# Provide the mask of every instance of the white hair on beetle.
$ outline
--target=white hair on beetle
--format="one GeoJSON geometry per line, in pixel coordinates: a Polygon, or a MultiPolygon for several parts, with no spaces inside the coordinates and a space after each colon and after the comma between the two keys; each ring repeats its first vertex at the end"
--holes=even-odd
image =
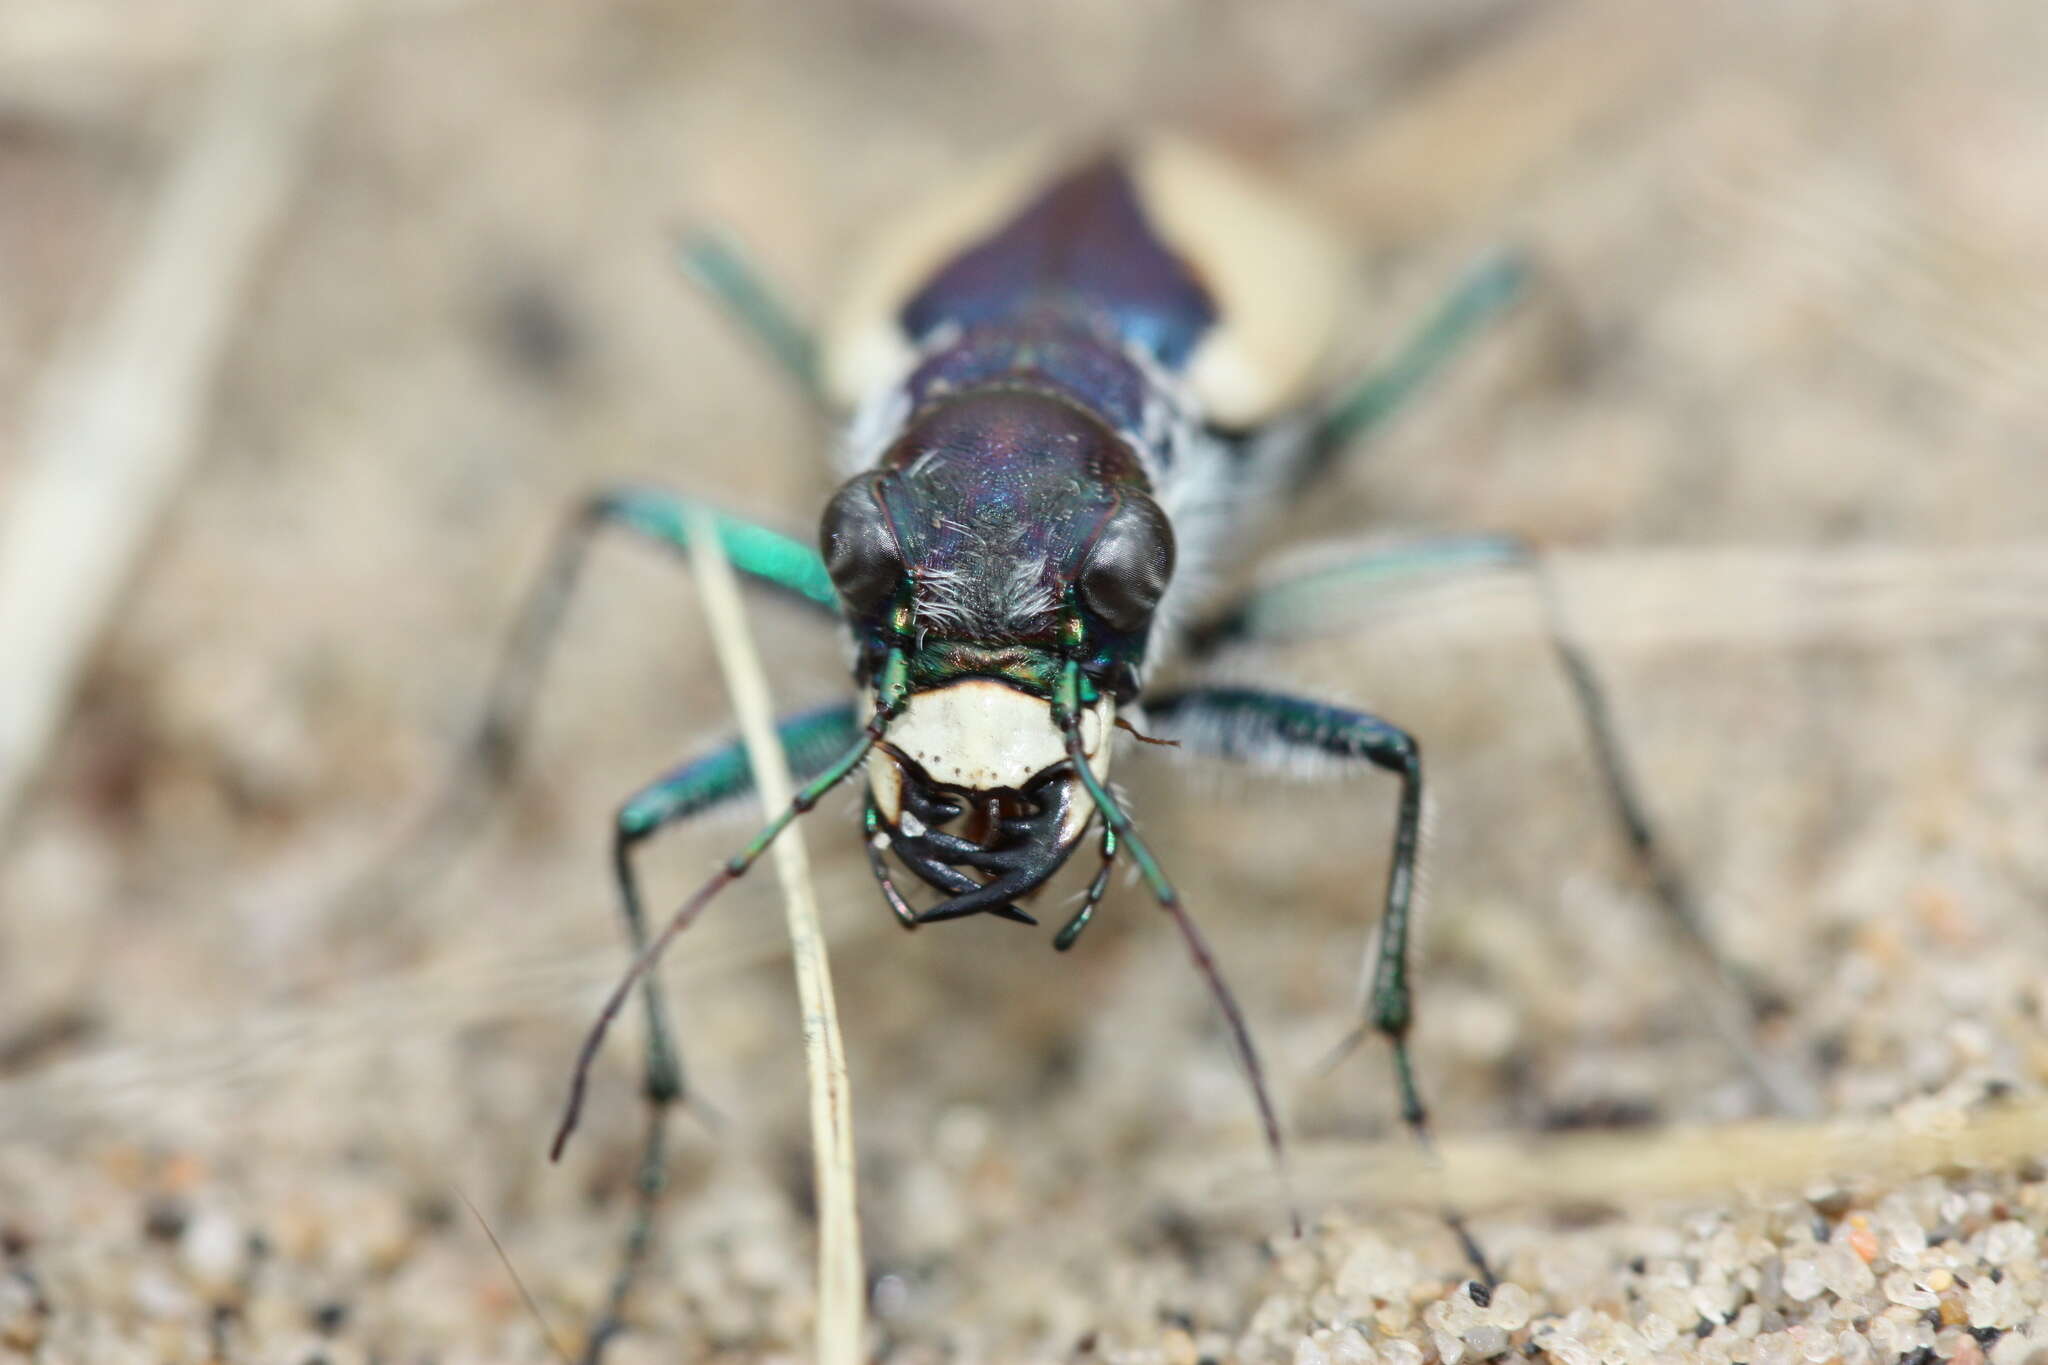
{"type": "Polygon", "coordinates": [[[958,341],[962,328],[956,323],[948,322],[932,329],[915,347],[905,346],[900,369],[885,383],[876,385],[853,409],[836,449],[835,462],[844,478],[873,470],[901,433],[913,410],[907,381],[928,356],[958,341]]]}
{"type": "Polygon", "coordinates": [[[1014,628],[1022,630],[1034,629],[1046,623],[1057,612],[1058,602],[1055,592],[1046,582],[1046,567],[1042,559],[1019,558],[1013,561],[1004,584],[1004,611],[1014,628]]]}
{"type": "Polygon", "coordinates": [[[1147,348],[1130,342],[1123,352],[1147,379],[1148,395],[1139,431],[1121,433],[1139,457],[1152,488],[1152,495],[1174,529],[1176,569],[1155,612],[1152,639],[1140,680],[1168,658],[1186,623],[1209,601],[1217,585],[1217,569],[1259,531],[1309,449],[1312,424],[1308,417],[1278,421],[1239,441],[1208,427],[1198,396],[1185,377],[1167,370],[1147,348]]]}
{"type": "Polygon", "coordinates": [[[950,523],[970,545],[969,556],[979,563],[1003,567],[987,573],[955,568],[921,568],[916,571],[913,610],[922,629],[947,637],[999,640],[1041,633],[1051,626],[1058,609],[1058,596],[1047,580],[1045,558],[1021,551],[1026,535],[1013,528],[984,528],[950,523]]]}
{"type": "Polygon", "coordinates": [[[849,478],[875,469],[882,456],[898,437],[911,412],[911,398],[902,383],[892,384],[878,388],[857,405],[847,420],[836,446],[834,462],[842,476],[849,478]]]}
{"type": "Polygon", "coordinates": [[[971,576],[960,569],[921,568],[915,572],[913,610],[920,630],[946,636],[953,636],[973,630],[974,618],[969,599],[973,586],[971,576]]]}

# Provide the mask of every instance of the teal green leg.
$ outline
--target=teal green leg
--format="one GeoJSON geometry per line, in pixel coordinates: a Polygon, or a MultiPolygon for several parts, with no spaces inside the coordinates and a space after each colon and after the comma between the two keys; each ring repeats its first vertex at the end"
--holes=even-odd
{"type": "Polygon", "coordinates": [[[1291,760],[1305,753],[1366,763],[1398,776],[1401,788],[1378,954],[1370,989],[1371,1023],[1393,1044],[1404,1120],[1420,1134],[1426,1132],[1427,1119],[1405,1043],[1413,1014],[1407,972],[1407,949],[1422,809],[1422,773],[1419,747],[1409,734],[1369,714],[1248,688],[1192,688],[1147,700],[1146,720],[1156,736],[1179,744],[1185,753],[1260,765],[1285,771],[1291,760]]]}
{"type": "MultiPolygon", "coordinates": [[[[679,767],[632,795],[621,807],[615,820],[612,857],[621,906],[636,959],[646,949],[648,938],[643,902],[632,862],[634,848],[655,833],[744,796],[754,789],[753,776],[743,743],[735,739],[679,767]]],[[[668,1108],[685,1095],[684,1073],[658,981],[651,972],[639,982],[647,1023],[645,1091],[650,1116],[637,1182],[637,1203],[622,1258],[602,1315],[588,1338],[583,1361],[594,1365],[611,1337],[623,1327],[623,1308],[651,1242],[654,1217],[665,1182],[665,1146],[668,1108]]],[[[861,734],[851,703],[840,703],[791,716],[778,724],[778,734],[796,781],[809,781],[830,766],[861,734]]]]}
{"type": "MultiPolygon", "coordinates": [[[[1394,774],[1402,784],[1377,952],[1370,975],[1367,1024],[1390,1042],[1404,1123],[1427,1150],[1431,1129],[1407,1042],[1414,1013],[1408,971],[1408,951],[1423,802],[1420,748],[1408,733],[1370,714],[1254,689],[1217,687],[1190,689],[1147,701],[1147,724],[1157,736],[1181,744],[1184,752],[1288,770],[1304,755],[1352,761],[1394,774]]],[[[1494,1280],[1483,1253],[1454,1209],[1443,1214],[1481,1278],[1491,1285],[1494,1280]]]]}
{"type": "Polygon", "coordinates": [[[1192,651],[1200,658],[1237,643],[1311,638],[1353,628],[1356,622],[1341,610],[1359,601],[1380,598],[1467,572],[1510,569],[1534,572],[1540,567],[1540,556],[1526,540],[1512,535],[1476,534],[1428,538],[1374,545],[1302,573],[1261,586],[1197,625],[1190,638],[1192,651]]]}
{"type": "MultiPolygon", "coordinates": [[[[689,514],[703,505],[660,489],[623,486],[589,496],[559,531],[549,562],[529,592],[496,669],[479,722],[455,762],[440,794],[388,859],[346,895],[345,903],[360,924],[390,918],[422,893],[451,851],[474,830],[516,767],[531,712],[551,650],[595,538],[603,531],[623,531],[678,554],[688,550],[689,514]]],[[[837,613],[836,595],[813,545],[714,509],[710,514],[726,554],[743,580],[825,613],[837,613]]]]}
{"type": "Polygon", "coordinates": [[[807,397],[821,409],[830,407],[823,393],[817,341],[735,244],[723,234],[705,229],[688,232],[677,245],[679,262],[686,275],[708,292],[803,390],[807,397]]]}
{"type": "Polygon", "coordinates": [[[1301,478],[1305,482],[1322,472],[1348,445],[1372,431],[1406,403],[1524,295],[1531,272],[1529,261],[1518,252],[1504,251],[1487,258],[1468,272],[1422,324],[1391,356],[1330,405],[1314,433],[1311,456],[1301,478]]]}
{"type": "Polygon", "coordinates": [[[1547,639],[1583,723],[1607,803],[1658,906],[1697,967],[1703,1010],[1766,1102],[1779,1111],[1796,1115],[1815,1112],[1818,1102],[1809,1083],[1764,1059],[1755,1042],[1755,1021],[1765,1006],[1762,998],[1725,959],[1713,941],[1692,885],[1660,835],[1616,725],[1608,693],[1586,648],[1577,640],[1538,550],[1522,537],[1496,534],[1432,538],[1377,548],[1257,590],[1194,631],[1194,652],[1207,655],[1235,643],[1299,638],[1349,626],[1340,609],[1365,597],[1392,594],[1463,572],[1506,570],[1530,574],[1538,593],[1547,639]]]}
{"type": "Polygon", "coordinates": [[[1312,635],[1334,605],[1467,571],[1508,568],[1533,575],[1540,594],[1548,640],[1585,726],[1610,806],[1670,921],[1690,943],[1711,954],[1713,950],[1694,892],[1659,837],[1618,733],[1607,693],[1586,650],[1573,636],[1535,548],[1519,537],[1498,534],[1429,539],[1376,549],[1256,591],[1196,633],[1201,647],[1210,651],[1236,641],[1284,639],[1312,635]]]}

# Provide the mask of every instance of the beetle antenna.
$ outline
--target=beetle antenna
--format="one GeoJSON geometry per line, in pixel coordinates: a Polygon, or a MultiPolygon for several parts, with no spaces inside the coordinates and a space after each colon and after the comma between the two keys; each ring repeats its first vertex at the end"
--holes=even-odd
{"type": "Polygon", "coordinates": [[[1069,760],[1101,814],[1110,834],[1128,848],[1159,904],[1173,919],[1194,962],[1226,1022],[1232,1046],[1249,1085],[1278,1181],[1288,1208],[1292,1231],[1297,1238],[1303,1235],[1303,1220],[1294,1192],[1283,1137],[1265,1079],[1264,1070],[1244,1014],[1200,928],[1186,910],[1176,890],[1122,808],[1093,771],[1082,745],[1079,703],[1079,664],[1071,659],[1065,665],[1055,701],[1055,716],[1064,733],[1069,760]]]}
{"type": "Polygon", "coordinates": [[[1150,745],[1162,747],[1181,747],[1181,741],[1156,737],[1145,733],[1124,716],[1118,716],[1114,723],[1117,728],[1130,734],[1140,742],[1150,745]]]}
{"type": "Polygon", "coordinates": [[[579,1049],[563,1116],[550,1147],[550,1159],[557,1162],[580,1117],[590,1067],[610,1027],[636,983],[654,966],[668,946],[726,886],[742,877],[793,820],[808,812],[822,797],[856,770],[881,738],[896,705],[885,684],[875,713],[858,740],[812,782],[800,790],[780,814],[766,824],[742,850],[725,861],[681,906],[666,925],[636,957],[605,1002],[579,1049]]]}

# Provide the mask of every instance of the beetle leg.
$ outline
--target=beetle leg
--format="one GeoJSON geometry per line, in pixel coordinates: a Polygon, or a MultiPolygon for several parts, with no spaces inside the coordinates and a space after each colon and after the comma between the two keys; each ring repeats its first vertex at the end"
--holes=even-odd
{"type": "MultiPolygon", "coordinates": [[[[1305,753],[1361,762],[1395,774],[1402,784],[1377,952],[1368,973],[1367,1020],[1390,1043],[1403,1120],[1424,1149],[1432,1149],[1429,1121],[1408,1044],[1413,1012],[1408,969],[1408,946],[1422,812],[1422,771],[1419,747],[1408,733],[1368,714],[1257,690],[1221,687],[1192,689],[1148,701],[1147,721],[1162,737],[1179,740],[1185,750],[1229,759],[1280,766],[1305,753]]],[[[1492,1284],[1491,1269],[1455,1209],[1443,1213],[1482,1280],[1492,1284]]]]}
{"type": "MultiPolygon", "coordinates": [[[[682,765],[633,794],[621,805],[614,822],[612,861],[621,909],[635,957],[646,949],[648,938],[642,899],[631,856],[639,844],[657,832],[745,796],[753,790],[752,772],[742,743],[734,739],[682,765]]],[[[624,1304],[651,1241],[654,1216],[665,1181],[666,1116],[670,1105],[686,1097],[685,1076],[659,983],[650,972],[640,983],[646,1022],[644,1095],[649,1105],[647,1132],[636,1182],[637,1204],[621,1260],[602,1315],[591,1333],[583,1360],[595,1363],[611,1336],[621,1329],[624,1304]]],[[[851,703],[844,702],[787,717],[778,726],[778,735],[797,780],[807,780],[825,769],[861,731],[851,703]]]]}
{"type": "Polygon", "coordinates": [[[677,245],[679,263],[691,280],[707,291],[735,322],[748,332],[801,388],[814,407],[823,412],[830,410],[821,379],[818,342],[813,334],[797,320],[732,239],[714,230],[698,229],[686,233],[677,245]]]}
{"type": "MultiPolygon", "coordinates": [[[[532,586],[501,655],[475,730],[455,759],[439,793],[393,851],[343,894],[341,916],[361,929],[386,922],[423,893],[450,854],[476,827],[516,768],[543,672],[593,541],[601,530],[626,530],[669,550],[686,552],[689,514],[697,504],[665,490],[622,486],[588,496],[562,526],[547,565],[532,586]]],[[[836,612],[836,599],[821,561],[811,545],[739,518],[715,512],[714,520],[729,558],[744,579],[828,613],[836,612]]]]}
{"type": "Polygon", "coordinates": [[[1391,355],[1363,377],[1326,409],[1311,436],[1310,450],[1297,480],[1305,484],[1327,469],[1350,443],[1364,436],[1384,422],[1524,295],[1532,265],[1523,253],[1510,249],[1495,252],[1471,268],[1424,322],[1391,355]]]}
{"type": "Polygon", "coordinates": [[[1777,1112],[1801,1116],[1819,1111],[1818,1099],[1809,1080],[1765,1058],[1755,1041],[1756,1020],[1766,1009],[1762,994],[1718,951],[1692,885],[1658,830],[1619,733],[1609,695],[1586,648],[1575,636],[1539,550],[1521,536],[1499,534],[1433,538],[1378,547],[1259,589],[1197,629],[1192,638],[1198,654],[1211,654],[1233,643],[1294,638],[1356,622],[1340,609],[1364,595],[1394,592],[1456,572],[1505,571],[1529,574],[1538,597],[1547,641],[1579,713],[1610,810],[1660,910],[1673,930],[1690,966],[1695,998],[1766,1104],[1777,1112]]]}

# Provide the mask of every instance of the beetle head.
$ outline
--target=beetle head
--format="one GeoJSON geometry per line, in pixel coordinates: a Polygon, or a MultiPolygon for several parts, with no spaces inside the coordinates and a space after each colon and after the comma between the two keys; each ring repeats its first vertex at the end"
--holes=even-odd
{"type": "Polygon", "coordinates": [[[877,466],[841,487],[820,526],[823,554],[855,632],[863,679],[890,649],[904,649],[910,660],[910,694],[869,763],[871,797],[885,838],[908,868],[950,897],[926,917],[1005,910],[1049,879],[1084,836],[1096,809],[1073,765],[1052,709],[1053,683],[1066,658],[1078,658],[1091,691],[1079,715],[1083,751],[1098,779],[1106,780],[1116,706],[1135,697],[1155,608],[1172,574],[1172,528],[1151,498],[1135,453],[1098,419],[1062,399],[1033,390],[997,387],[948,398],[913,419],[877,466]]]}

